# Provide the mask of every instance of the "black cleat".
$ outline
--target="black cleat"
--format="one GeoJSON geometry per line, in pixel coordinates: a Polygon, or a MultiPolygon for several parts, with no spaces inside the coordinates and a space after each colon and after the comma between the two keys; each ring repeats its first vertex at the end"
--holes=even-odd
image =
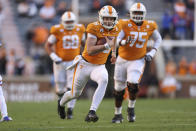
{"type": "Polygon", "coordinates": [[[127,114],[128,112],[127,120],[130,122],[134,122],[136,117],[134,112],[134,108],[127,108],[127,114]]]}
{"type": "Polygon", "coordinates": [[[122,114],[115,114],[115,115],[112,120],[112,123],[122,123],[124,119],[123,118],[122,114]]]}
{"type": "Polygon", "coordinates": [[[73,117],[73,109],[72,108],[68,108],[67,111],[67,119],[72,119],[73,117]]]}
{"type": "Polygon", "coordinates": [[[59,99],[58,102],[58,113],[61,119],[65,119],[66,116],[65,111],[65,107],[60,106],[60,100],[62,99],[59,99]]]}
{"type": "Polygon", "coordinates": [[[90,110],[85,119],[86,122],[92,122],[90,121],[94,122],[98,121],[99,118],[98,117],[96,114],[97,113],[93,110],[90,110]]]}

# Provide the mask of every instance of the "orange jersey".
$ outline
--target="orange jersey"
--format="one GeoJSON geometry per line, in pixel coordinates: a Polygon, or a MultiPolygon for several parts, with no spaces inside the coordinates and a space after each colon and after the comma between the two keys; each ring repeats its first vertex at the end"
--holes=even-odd
{"type": "Polygon", "coordinates": [[[157,29],[157,24],[153,21],[149,21],[145,20],[141,26],[137,26],[132,20],[120,20],[119,23],[121,24],[122,28],[123,32],[124,30],[125,35],[123,39],[127,39],[128,36],[131,36],[131,38],[134,38],[130,43],[125,45],[126,46],[120,46],[119,49],[119,56],[123,58],[123,59],[130,60],[134,60],[139,59],[145,56],[147,48],[147,42],[150,36],[152,35],[153,31],[157,29]]]}
{"type": "MultiPolygon", "coordinates": [[[[95,23],[90,23],[87,27],[87,28],[86,32],[94,35],[97,37],[97,41],[98,40],[106,36],[112,36],[117,37],[121,30],[121,28],[120,24],[116,24],[114,28],[113,29],[109,31],[110,30],[105,30],[103,26],[98,22],[93,22],[95,23]]],[[[109,54],[111,50],[105,50],[101,52],[94,55],[89,56],[87,50],[87,46],[85,43],[85,47],[83,52],[82,55],[87,61],[93,64],[105,64],[109,54]]]]}
{"type": "Polygon", "coordinates": [[[74,59],[75,57],[76,56],[80,54],[80,48],[83,35],[84,35],[85,29],[84,25],[80,24],[77,24],[73,30],[66,30],[63,25],[59,24],[51,27],[50,33],[56,37],[55,52],[55,53],[65,61],[70,61],[74,59]]]}

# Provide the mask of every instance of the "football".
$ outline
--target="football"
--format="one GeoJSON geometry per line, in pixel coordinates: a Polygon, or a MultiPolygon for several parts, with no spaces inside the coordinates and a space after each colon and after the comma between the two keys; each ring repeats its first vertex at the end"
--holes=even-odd
{"type": "Polygon", "coordinates": [[[99,39],[98,38],[96,45],[104,45],[106,43],[106,39],[104,37],[99,39]]]}
{"type": "MultiPolygon", "coordinates": [[[[106,41],[105,37],[101,37],[103,38],[98,39],[96,45],[103,45],[107,42],[106,41]]],[[[111,40],[115,37],[107,36],[108,39],[111,40]]]]}

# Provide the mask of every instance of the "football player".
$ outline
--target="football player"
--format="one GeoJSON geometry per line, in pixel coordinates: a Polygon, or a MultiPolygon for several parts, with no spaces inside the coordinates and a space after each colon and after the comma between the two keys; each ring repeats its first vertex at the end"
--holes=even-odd
{"type": "Polygon", "coordinates": [[[139,90],[139,85],[144,69],[146,60],[147,61],[151,61],[153,58],[162,41],[162,39],[159,32],[157,28],[157,24],[153,21],[145,20],[146,13],[146,9],[144,5],[141,3],[136,3],[131,6],[130,10],[130,19],[128,20],[120,20],[121,26],[122,26],[122,30],[119,35],[117,41],[121,46],[119,46],[119,56],[117,57],[114,76],[115,82],[114,92],[115,102],[115,115],[113,119],[112,118],[112,123],[121,123],[123,120],[122,111],[121,113],[122,108],[123,94],[124,96],[126,86],[128,88],[129,96],[128,106],[127,111],[128,115],[127,118],[129,122],[134,122],[136,117],[135,116],[134,110],[136,99],[137,94],[139,90]],[[150,37],[154,40],[154,45],[152,49],[148,52],[147,51],[147,43],[150,37]]]}
{"type": "MultiPolygon", "coordinates": [[[[59,97],[60,98],[66,91],[71,90],[72,81],[73,75],[72,70],[65,71],[66,67],[70,66],[72,63],[75,57],[76,56],[80,54],[80,49],[81,45],[84,45],[85,37],[85,29],[84,25],[75,23],[77,22],[76,17],[73,13],[68,11],[63,14],[61,18],[61,23],[57,25],[52,26],[50,30],[50,35],[45,45],[46,50],[53,61],[53,67],[55,83],[56,92],[59,97]]],[[[72,117],[72,111],[74,107],[75,103],[75,100],[71,101],[67,104],[68,110],[67,108],[67,119],[71,119],[72,117]]],[[[66,114],[60,117],[63,119],[66,119],[66,114]]]]}
{"type": "MultiPolygon", "coordinates": [[[[7,107],[5,99],[3,94],[2,83],[2,78],[0,74],[0,109],[2,117],[0,121],[1,122],[8,121],[12,121],[12,118],[8,116],[7,107]]],[[[0,41],[0,48],[2,44],[1,43],[0,41]]]]}
{"type": "Polygon", "coordinates": [[[87,26],[87,38],[84,51],[83,50],[82,56],[78,56],[75,58],[74,75],[73,79],[72,90],[65,93],[61,100],[59,104],[59,108],[62,116],[64,113],[64,107],[67,102],[75,98],[78,98],[82,92],[88,80],[91,79],[97,83],[98,85],[92,99],[92,103],[90,107],[90,109],[85,119],[86,122],[95,122],[98,120],[98,116],[96,115],[96,111],[102,100],[104,96],[108,82],[108,73],[105,67],[105,65],[108,55],[112,49],[113,53],[112,58],[115,58],[115,47],[116,39],[121,29],[120,25],[118,24],[117,23],[118,16],[116,10],[111,6],[103,6],[99,13],[99,21],[91,23],[87,26]],[[100,39],[106,39],[106,42],[101,44],[96,44],[98,43],[100,39]]]}

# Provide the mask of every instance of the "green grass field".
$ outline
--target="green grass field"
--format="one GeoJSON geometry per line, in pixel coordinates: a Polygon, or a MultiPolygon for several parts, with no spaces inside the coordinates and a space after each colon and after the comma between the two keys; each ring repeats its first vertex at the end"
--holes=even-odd
{"type": "Polygon", "coordinates": [[[104,99],[97,112],[97,114],[99,117],[99,121],[95,123],[85,123],[84,119],[89,109],[91,101],[89,100],[84,100],[80,99],[82,100],[77,101],[76,106],[74,112],[74,119],[70,120],[62,120],[58,117],[57,112],[56,102],[44,103],[8,103],[9,115],[14,119],[12,122],[0,123],[0,131],[92,131],[129,131],[166,131],[196,131],[196,99],[177,99],[173,100],[165,99],[138,99],[136,105],[136,123],[131,123],[127,122],[126,117],[126,112],[127,102],[124,102],[123,110],[124,122],[119,124],[114,124],[110,122],[113,116],[114,108],[114,103],[112,99],[104,99]]]}

